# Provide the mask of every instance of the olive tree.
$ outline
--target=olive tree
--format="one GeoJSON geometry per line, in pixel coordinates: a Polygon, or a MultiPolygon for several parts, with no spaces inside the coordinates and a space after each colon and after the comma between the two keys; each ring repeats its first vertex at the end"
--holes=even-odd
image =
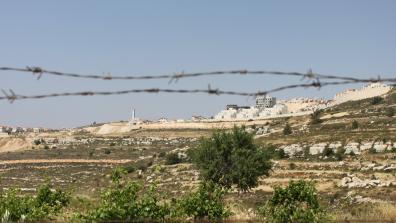
{"type": "Polygon", "coordinates": [[[213,133],[212,137],[202,139],[197,147],[189,153],[193,161],[201,172],[201,176],[204,180],[211,181],[228,188],[235,184],[240,191],[247,191],[251,188],[257,186],[258,182],[258,177],[262,175],[268,175],[272,165],[270,159],[270,155],[266,153],[264,149],[255,144],[253,139],[253,135],[245,131],[245,127],[235,127],[229,132],[223,130],[217,131],[213,133]]]}
{"type": "Polygon", "coordinates": [[[273,196],[268,200],[266,204],[259,209],[259,215],[266,217],[266,222],[281,223],[292,223],[294,222],[307,223],[324,222],[327,218],[323,209],[320,204],[318,195],[313,183],[301,180],[297,181],[291,181],[288,186],[284,188],[280,187],[275,187],[274,189],[273,196]]]}

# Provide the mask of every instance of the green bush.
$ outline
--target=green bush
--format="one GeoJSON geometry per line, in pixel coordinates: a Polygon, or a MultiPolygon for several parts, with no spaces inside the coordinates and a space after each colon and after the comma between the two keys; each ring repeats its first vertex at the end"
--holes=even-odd
{"type": "Polygon", "coordinates": [[[135,165],[131,164],[123,167],[126,172],[128,173],[132,173],[136,171],[136,169],[135,165]]]}
{"type": "Polygon", "coordinates": [[[258,214],[265,217],[268,222],[281,223],[291,223],[295,222],[304,223],[308,223],[323,222],[325,218],[325,215],[323,210],[319,203],[317,192],[312,182],[308,182],[301,180],[297,181],[291,181],[286,188],[275,187],[273,195],[265,205],[259,209],[258,214]]]}
{"type": "Polygon", "coordinates": [[[192,217],[196,220],[201,220],[218,221],[225,218],[230,216],[231,212],[225,207],[224,201],[224,197],[225,191],[222,187],[211,182],[202,182],[197,191],[193,192],[182,198],[179,204],[180,209],[182,214],[188,217],[192,217]]]}
{"type": "Polygon", "coordinates": [[[272,165],[270,161],[270,155],[264,150],[259,148],[253,141],[253,135],[245,131],[245,128],[234,127],[232,132],[220,131],[214,133],[211,138],[202,139],[198,147],[193,150],[189,154],[201,173],[204,180],[213,182],[229,188],[235,183],[239,190],[246,191],[253,187],[257,186],[258,182],[258,177],[262,175],[268,175],[272,165]]]}
{"type": "Polygon", "coordinates": [[[36,139],[33,141],[35,145],[39,145],[42,144],[42,139],[36,139]]]}
{"type": "Polygon", "coordinates": [[[263,148],[268,156],[273,159],[277,160],[286,158],[288,157],[284,150],[285,149],[278,148],[275,146],[271,144],[269,144],[263,148]]]}
{"type": "Polygon", "coordinates": [[[373,97],[371,101],[372,106],[373,105],[376,105],[382,103],[383,102],[383,98],[378,96],[374,97],[373,97]]]}
{"type": "Polygon", "coordinates": [[[369,148],[368,152],[371,154],[375,154],[378,152],[372,147],[370,148],[369,148]]]}
{"type": "Polygon", "coordinates": [[[311,124],[318,124],[322,123],[322,120],[320,118],[322,111],[323,110],[316,110],[311,114],[310,119],[311,117],[311,124]]]}
{"type": "Polygon", "coordinates": [[[395,114],[395,109],[392,107],[388,107],[387,109],[386,107],[385,114],[385,115],[389,117],[393,117],[395,114]]]}
{"type": "Polygon", "coordinates": [[[324,156],[325,156],[329,157],[334,155],[334,153],[332,149],[326,146],[323,151],[322,154],[324,156]]]}
{"type": "Polygon", "coordinates": [[[341,147],[337,149],[335,155],[336,160],[340,161],[344,159],[345,157],[345,152],[346,150],[342,147],[341,147]]]}
{"type": "Polygon", "coordinates": [[[292,129],[289,123],[287,123],[284,128],[283,130],[283,134],[285,135],[289,135],[292,134],[292,129]]]}
{"type": "Polygon", "coordinates": [[[289,169],[293,170],[297,168],[297,165],[296,164],[292,162],[293,163],[289,163],[289,169]]]}
{"type": "Polygon", "coordinates": [[[162,151],[158,154],[159,155],[157,156],[161,158],[166,156],[166,152],[164,151],[162,151]]]}
{"type": "Polygon", "coordinates": [[[166,204],[160,204],[155,185],[150,185],[149,189],[143,193],[141,191],[141,186],[134,182],[127,182],[123,184],[119,182],[124,171],[117,170],[113,171],[112,184],[110,187],[101,194],[101,199],[97,207],[85,213],[80,213],[75,216],[82,221],[91,222],[118,221],[164,221],[165,217],[170,214],[170,207],[166,204]]]}
{"type": "Polygon", "coordinates": [[[352,126],[352,129],[358,129],[359,127],[359,123],[355,120],[353,120],[352,124],[351,128],[352,126]]]}
{"type": "Polygon", "coordinates": [[[165,158],[165,164],[168,165],[172,165],[177,164],[182,162],[182,160],[178,155],[177,153],[170,153],[166,155],[165,158]]]}
{"type": "Polygon", "coordinates": [[[10,189],[4,193],[0,193],[0,217],[1,222],[33,221],[38,221],[48,219],[56,215],[60,212],[62,208],[67,206],[70,201],[70,195],[60,190],[53,190],[49,183],[43,185],[38,188],[36,196],[34,197],[27,195],[22,195],[19,189],[10,189]]]}

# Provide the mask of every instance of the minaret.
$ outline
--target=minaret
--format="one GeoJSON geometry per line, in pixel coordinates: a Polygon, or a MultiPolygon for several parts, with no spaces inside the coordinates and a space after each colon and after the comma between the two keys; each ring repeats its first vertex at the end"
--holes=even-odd
{"type": "Polygon", "coordinates": [[[135,120],[135,110],[136,109],[132,108],[132,116],[131,120],[135,120]]]}

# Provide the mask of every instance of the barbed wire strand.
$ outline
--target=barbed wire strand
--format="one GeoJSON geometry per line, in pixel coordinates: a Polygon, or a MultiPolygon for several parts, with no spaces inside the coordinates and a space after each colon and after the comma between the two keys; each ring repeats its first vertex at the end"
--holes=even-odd
{"type": "Polygon", "coordinates": [[[233,75],[266,75],[289,76],[297,76],[303,79],[307,78],[310,79],[334,79],[347,81],[364,82],[376,82],[380,81],[385,82],[396,82],[396,78],[381,79],[379,75],[377,78],[373,78],[365,79],[347,76],[327,75],[314,73],[310,68],[307,73],[295,72],[272,71],[260,70],[253,71],[251,70],[239,70],[217,71],[205,72],[187,73],[183,72],[171,74],[161,75],[147,75],[139,76],[135,75],[127,76],[114,76],[109,73],[102,75],[92,75],[90,74],[86,75],[56,71],[47,70],[40,67],[29,67],[29,66],[25,68],[4,67],[0,67],[0,71],[8,71],[27,72],[37,76],[37,80],[41,78],[43,74],[76,78],[94,79],[109,80],[141,80],[164,79],[169,79],[169,83],[173,82],[177,82],[179,79],[184,78],[204,76],[233,75]]]}
{"type": "Polygon", "coordinates": [[[196,89],[192,90],[188,89],[163,89],[157,88],[139,89],[135,89],[115,91],[86,91],[76,92],[56,93],[36,95],[22,95],[16,94],[11,88],[8,92],[2,89],[4,96],[0,96],[0,100],[7,100],[12,103],[17,100],[32,99],[39,99],[56,97],[77,96],[112,95],[118,95],[138,93],[179,93],[183,94],[187,93],[191,94],[198,93],[205,93],[211,95],[224,95],[247,96],[253,96],[266,95],[272,93],[294,88],[313,88],[311,87],[320,88],[325,86],[357,83],[353,81],[325,82],[313,81],[315,82],[304,84],[296,84],[283,86],[266,91],[250,92],[246,92],[226,91],[218,89],[212,89],[209,84],[208,89],[196,89]]]}

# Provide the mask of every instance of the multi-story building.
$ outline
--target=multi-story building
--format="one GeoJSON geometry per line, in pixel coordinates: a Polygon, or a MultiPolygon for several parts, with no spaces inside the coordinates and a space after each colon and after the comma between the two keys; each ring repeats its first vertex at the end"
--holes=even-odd
{"type": "Polygon", "coordinates": [[[235,119],[240,120],[246,120],[258,118],[264,118],[270,116],[274,116],[283,114],[287,113],[287,106],[280,104],[276,104],[276,98],[268,96],[257,96],[255,106],[239,106],[232,104],[226,106],[226,109],[218,113],[214,118],[218,120],[231,120],[235,119]]]}
{"type": "Polygon", "coordinates": [[[265,95],[260,95],[256,97],[256,108],[272,108],[276,103],[276,98],[274,97],[269,96],[265,95]]]}

